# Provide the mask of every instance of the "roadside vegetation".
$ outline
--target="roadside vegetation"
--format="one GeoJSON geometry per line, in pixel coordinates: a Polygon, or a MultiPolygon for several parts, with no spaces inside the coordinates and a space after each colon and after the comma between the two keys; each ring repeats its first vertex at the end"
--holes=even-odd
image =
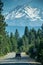
{"type": "Polygon", "coordinates": [[[29,55],[31,55],[29,56],[37,60],[38,61],[42,62],[43,64],[43,23],[41,27],[41,28],[37,30],[37,31],[33,28],[29,30],[27,26],[25,28],[24,34],[21,38],[19,35],[19,33],[17,29],[16,28],[15,34],[11,33],[9,37],[9,34],[5,31],[6,29],[7,24],[6,24],[4,16],[2,14],[3,6],[3,2],[1,2],[1,0],[0,1],[0,56],[6,55],[7,53],[12,52],[25,52],[29,55]]]}

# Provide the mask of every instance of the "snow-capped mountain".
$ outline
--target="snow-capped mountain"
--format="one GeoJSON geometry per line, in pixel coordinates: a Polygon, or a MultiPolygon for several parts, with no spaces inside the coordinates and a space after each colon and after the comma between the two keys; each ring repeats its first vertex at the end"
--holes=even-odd
{"type": "MultiPolygon", "coordinates": [[[[32,21],[35,22],[35,21],[38,21],[38,20],[43,21],[43,19],[41,18],[41,16],[40,16],[40,9],[37,8],[33,8],[33,7],[27,6],[27,5],[25,6],[25,5],[19,5],[13,9],[13,10],[9,12],[9,13],[5,16],[5,20],[10,20],[9,26],[10,24],[12,25],[12,24],[15,25],[16,24],[16,25],[28,25],[32,23],[30,22],[29,21],[32,21]],[[28,21],[28,23],[26,22],[24,23],[24,20],[28,21]],[[16,22],[13,21],[16,20],[16,22]],[[19,22],[17,22],[17,19],[19,22]],[[12,22],[11,21],[12,21],[12,22]],[[22,21],[22,22],[21,22],[22,21]],[[16,22],[17,22],[17,23],[16,22]]],[[[41,15],[43,14],[42,12],[41,15]]]]}

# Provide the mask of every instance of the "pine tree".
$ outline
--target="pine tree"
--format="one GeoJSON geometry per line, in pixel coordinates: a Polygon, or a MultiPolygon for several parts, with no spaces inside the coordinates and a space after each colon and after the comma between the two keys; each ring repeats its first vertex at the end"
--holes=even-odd
{"type": "Polygon", "coordinates": [[[23,50],[24,52],[28,52],[29,48],[28,39],[26,36],[23,36],[22,40],[22,44],[23,50]]]}
{"type": "Polygon", "coordinates": [[[17,52],[17,41],[14,35],[13,34],[12,32],[10,35],[10,39],[11,45],[10,43],[11,49],[11,51],[13,51],[17,52]]]}
{"type": "Polygon", "coordinates": [[[43,23],[41,27],[42,29],[43,31],[43,23]]]}
{"type": "Polygon", "coordinates": [[[29,37],[29,31],[27,26],[26,25],[24,35],[27,37],[29,37]]]}
{"type": "Polygon", "coordinates": [[[0,0],[0,54],[2,55],[6,53],[5,51],[6,45],[6,38],[5,40],[6,33],[5,28],[6,30],[6,23],[4,21],[5,19],[3,15],[2,16],[3,6],[3,2],[0,0]]]}
{"type": "Polygon", "coordinates": [[[3,15],[2,14],[3,6],[3,2],[0,0],[0,35],[5,35],[6,31],[5,33],[6,23],[7,22],[4,22],[5,19],[3,15]]]}
{"type": "Polygon", "coordinates": [[[42,33],[42,39],[43,37],[43,23],[41,27],[42,33]]]}
{"type": "Polygon", "coordinates": [[[2,10],[3,4],[4,3],[0,0],[0,13],[1,13],[3,9],[2,10]]]}
{"type": "Polygon", "coordinates": [[[16,40],[20,39],[19,38],[19,34],[17,29],[16,28],[15,35],[16,40]]]}

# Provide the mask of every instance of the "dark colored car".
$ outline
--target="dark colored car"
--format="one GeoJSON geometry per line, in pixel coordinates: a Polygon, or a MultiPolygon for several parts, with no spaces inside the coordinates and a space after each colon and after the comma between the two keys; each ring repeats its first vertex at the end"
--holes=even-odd
{"type": "Polygon", "coordinates": [[[21,58],[21,54],[20,53],[16,53],[15,59],[16,58],[21,58]]]}

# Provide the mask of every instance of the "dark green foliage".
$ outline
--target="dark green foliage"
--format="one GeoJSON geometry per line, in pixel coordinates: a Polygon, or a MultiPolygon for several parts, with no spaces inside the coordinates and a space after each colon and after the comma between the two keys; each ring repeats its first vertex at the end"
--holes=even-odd
{"type": "Polygon", "coordinates": [[[0,15],[1,13],[3,9],[2,10],[3,6],[3,2],[0,0],[0,15]]]}
{"type": "Polygon", "coordinates": [[[27,26],[26,25],[24,35],[27,37],[29,37],[29,31],[27,26]]]}
{"type": "Polygon", "coordinates": [[[11,51],[13,51],[17,52],[17,44],[18,46],[17,41],[14,35],[11,33],[10,35],[10,39],[11,47],[11,51]]]}
{"type": "Polygon", "coordinates": [[[22,52],[22,38],[19,38],[18,41],[18,51],[21,52],[22,52]]]}
{"type": "Polygon", "coordinates": [[[29,44],[28,41],[29,41],[27,37],[25,36],[23,36],[22,41],[22,48],[24,52],[27,52],[29,48],[29,44]]]}
{"type": "Polygon", "coordinates": [[[3,10],[2,6],[3,8],[3,2],[2,4],[1,0],[0,1],[0,55],[6,54],[8,52],[5,51],[6,47],[6,41],[5,36],[6,38],[6,33],[5,29],[6,27],[6,23],[4,21],[5,19],[3,15],[2,14],[2,8],[3,10]]]}
{"type": "Polygon", "coordinates": [[[17,29],[16,28],[15,35],[16,40],[20,39],[19,38],[19,34],[17,29]]]}

